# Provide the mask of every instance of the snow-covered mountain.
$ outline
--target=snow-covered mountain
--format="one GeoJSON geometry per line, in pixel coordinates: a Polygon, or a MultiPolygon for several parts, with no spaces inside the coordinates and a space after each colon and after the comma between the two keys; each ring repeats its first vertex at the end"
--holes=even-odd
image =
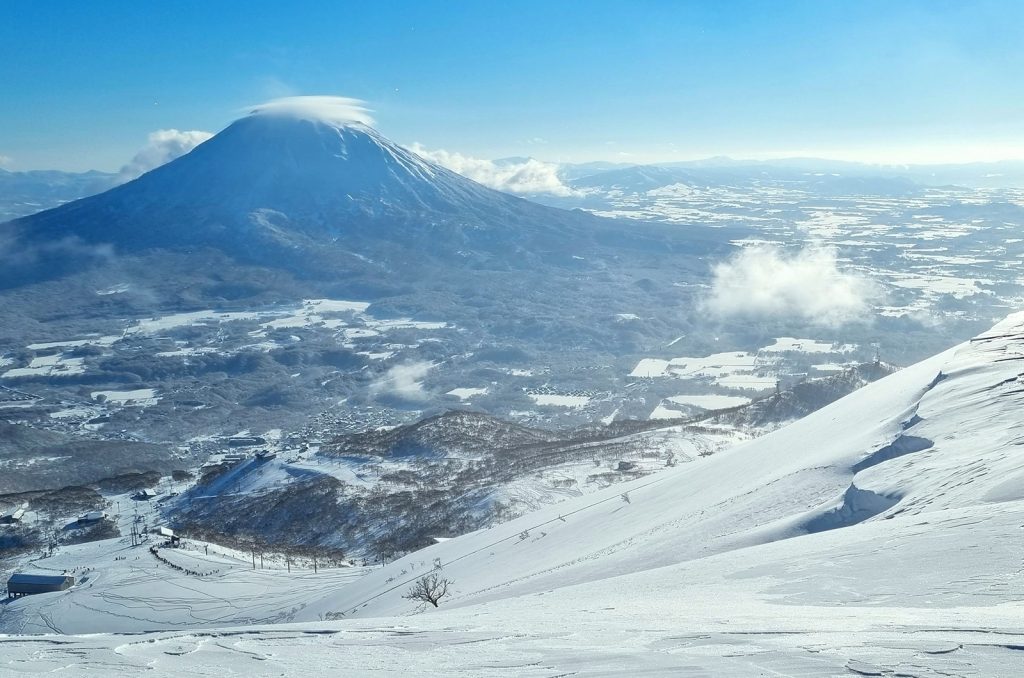
{"type": "MultiPolygon", "coordinates": [[[[676,284],[708,275],[708,262],[733,252],[734,231],[617,221],[541,205],[485,187],[414,155],[364,124],[277,110],[260,110],[241,119],[185,155],[110,191],[0,225],[0,360],[6,385],[27,387],[39,408],[0,411],[16,422],[71,430],[81,425],[93,438],[128,433],[145,441],[178,443],[200,435],[227,435],[247,427],[295,430],[312,414],[326,409],[370,426],[403,423],[455,404],[454,391],[483,378],[492,382],[493,415],[533,411],[524,388],[608,392],[608,383],[574,368],[584,351],[599,351],[613,379],[629,374],[627,353],[687,334],[697,289],[676,284]],[[130,424],[120,425],[94,409],[92,392],[121,391],[126,382],[154,391],[144,408],[168,408],[170,416],[129,409],[130,424]],[[250,324],[315,299],[360,303],[380,330],[346,312],[305,316],[293,326],[250,324]],[[425,365],[436,384],[414,398],[394,397],[386,375],[407,365],[425,365]],[[154,333],[124,332],[131,326],[164,317],[183,320],[154,333]],[[646,319],[636,323],[611,322],[619,316],[646,319]],[[490,376],[473,373],[480,366],[500,371],[490,376]],[[191,407],[186,418],[172,410],[191,407]],[[624,364],[611,368],[609,354],[624,364]]],[[[582,413],[551,405],[537,419],[582,413]]],[[[605,417],[619,406],[602,399],[605,417]]]]}
{"type": "Polygon", "coordinates": [[[320,260],[331,266],[357,267],[362,258],[398,258],[397,251],[476,261],[500,254],[504,266],[520,257],[541,259],[576,241],[589,239],[587,228],[601,221],[592,216],[545,207],[487,188],[411,153],[362,123],[334,121],[284,112],[260,112],[240,119],[186,155],[110,191],[9,223],[5,229],[27,245],[73,239],[92,245],[110,245],[118,255],[157,248],[184,251],[210,246],[241,260],[307,269],[320,260]]]}
{"type": "MultiPolygon", "coordinates": [[[[309,670],[377,670],[391,674],[604,675],[625,671],[658,675],[1020,675],[1020,527],[1024,513],[1024,464],[1020,415],[1023,398],[1024,314],[1016,314],[967,343],[891,375],[773,434],[616,488],[552,506],[503,525],[437,544],[343,585],[334,574],[302,574],[301,585],[258,572],[245,582],[246,561],[195,551],[173,551],[166,556],[193,575],[161,565],[143,549],[100,553],[96,546],[81,547],[95,562],[86,582],[66,592],[32,597],[5,605],[0,621],[6,627],[85,631],[107,628],[149,630],[194,619],[271,620],[275,614],[261,590],[288,607],[283,618],[307,624],[231,630],[48,638],[45,653],[33,639],[1,638],[0,655],[11,669],[83,674],[102,666],[107,672],[145,666],[168,675],[224,669],[251,661],[254,674],[297,675],[309,670]],[[405,594],[426,573],[450,579],[450,593],[423,615],[405,594]],[[309,596],[313,580],[325,586],[309,596]]],[[[44,567],[66,567],[63,556],[44,567]]]]}

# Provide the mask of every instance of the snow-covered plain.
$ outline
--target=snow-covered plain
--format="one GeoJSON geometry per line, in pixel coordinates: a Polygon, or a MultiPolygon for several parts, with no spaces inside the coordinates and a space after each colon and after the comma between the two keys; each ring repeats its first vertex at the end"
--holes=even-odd
{"type": "Polygon", "coordinates": [[[667,398],[673,404],[695,407],[710,410],[723,409],[741,406],[749,403],[751,399],[741,396],[715,395],[680,395],[667,398]]]}
{"type": "Polygon", "coordinates": [[[122,391],[106,390],[108,391],[95,391],[91,392],[90,397],[94,400],[103,399],[103,402],[111,402],[126,406],[146,406],[156,404],[159,399],[156,394],[156,389],[149,388],[147,389],[138,389],[122,391]]]}
{"type": "Polygon", "coordinates": [[[461,400],[468,400],[474,397],[474,396],[486,394],[489,390],[485,387],[476,388],[470,387],[461,387],[450,390],[447,394],[457,397],[461,400]]]}
{"type": "Polygon", "coordinates": [[[1018,236],[1020,220],[986,215],[985,210],[997,204],[1022,205],[1021,188],[969,188],[932,185],[930,178],[910,193],[851,186],[841,190],[820,192],[808,175],[780,180],[759,172],[758,179],[737,175],[680,176],[681,184],[662,178],[654,189],[644,180],[645,169],[670,173],[669,168],[637,168],[586,177],[572,187],[586,191],[589,200],[583,207],[608,217],[659,221],[686,226],[744,225],[751,230],[750,236],[732,241],[739,246],[828,246],[837,248],[841,261],[879,284],[887,292],[872,299],[872,314],[882,319],[899,318],[934,324],[938,321],[969,318],[984,322],[1020,307],[1020,282],[1015,274],[1020,267],[1021,251],[1018,236]]]}
{"type": "Polygon", "coordinates": [[[83,374],[85,370],[83,358],[65,357],[63,353],[36,357],[31,360],[27,367],[11,369],[3,373],[2,378],[11,378],[31,376],[73,376],[83,374]]]}
{"type": "MultiPolygon", "coordinates": [[[[256,339],[265,337],[267,330],[320,326],[337,332],[337,337],[344,340],[341,345],[355,347],[353,341],[397,330],[413,329],[427,331],[446,328],[448,323],[419,321],[403,318],[378,319],[367,313],[369,302],[322,299],[304,299],[301,304],[278,308],[247,311],[225,312],[210,309],[137,319],[128,323],[120,335],[97,335],[84,338],[33,343],[25,347],[32,351],[47,351],[60,348],[72,349],[84,346],[95,346],[107,349],[119,344],[130,343],[134,338],[155,336],[184,327],[209,326],[242,321],[260,321],[260,329],[249,334],[256,339]]],[[[0,375],[5,378],[33,376],[68,376],[84,374],[87,369],[83,358],[66,356],[61,353],[33,357],[26,367],[12,369],[0,375]]],[[[192,347],[186,342],[178,342],[180,347],[172,351],[156,352],[156,356],[169,358],[219,352],[215,347],[192,347]]],[[[238,349],[264,351],[279,347],[274,342],[257,342],[238,349]]],[[[10,364],[13,360],[3,359],[0,366],[10,364]]]]}
{"type": "MultiPolygon", "coordinates": [[[[123,603],[93,593],[119,576],[114,567],[68,592],[31,597],[4,605],[0,625],[10,633],[32,618],[61,631],[147,631],[142,635],[0,637],[0,672],[105,675],[149,671],[156,675],[445,675],[552,676],[557,675],[828,676],[832,675],[1024,676],[1024,569],[1021,564],[1024,512],[1024,314],[1016,314],[970,342],[892,375],[772,434],[654,475],[539,510],[516,520],[420,550],[350,583],[322,588],[287,617],[304,624],[242,627],[227,585],[221,607],[226,630],[157,632],[159,621],[104,628],[104,622],[123,603]],[[413,581],[436,564],[454,586],[439,610],[422,610],[402,596],[413,581]]],[[[182,620],[197,596],[194,585],[177,587],[182,620]]],[[[141,589],[131,604],[145,612],[152,607],[141,589]]],[[[203,616],[211,622],[220,614],[210,607],[203,616]]]]}
{"type": "Polygon", "coordinates": [[[590,402],[591,398],[587,396],[579,395],[568,395],[548,393],[530,393],[529,396],[538,406],[550,406],[574,408],[584,407],[590,402]]]}
{"type": "MultiPolygon", "coordinates": [[[[732,405],[750,401],[743,393],[771,390],[778,384],[781,376],[792,370],[784,367],[785,355],[846,356],[858,348],[853,344],[843,344],[790,337],[779,337],[771,344],[752,352],[741,351],[716,353],[704,357],[642,358],[628,376],[643,379],[668,378],[705,383],[739,392],[726,397],[738,399],[732,405]]],[[[671,407],[662,403],[650,418],[664,418],[671,415],[671,407]]],[[[692,403],[710,409],[715,407],[692,403]]]]}

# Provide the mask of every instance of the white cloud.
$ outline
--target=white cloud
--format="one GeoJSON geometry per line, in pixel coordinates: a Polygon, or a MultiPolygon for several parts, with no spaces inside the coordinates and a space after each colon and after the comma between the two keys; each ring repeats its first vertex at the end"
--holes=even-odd
{"type": "Polygon", "coordinates": [[[0,154],[0,167],[4,167],[10,165],[13,161],[12,157],[0,154]]]}
{"type": "Polygon", "coordinates": [[[379,379],[371,384],[370,390],[373,397],[384,396],[396,397],[405,400],[419,401],[425,399],[427,395],[423,389],[421,381],[435,365],[426,361],[396,365],[392,367],[379,379]]]}
{"type": "Polygon", "coordinates": [[[531,194],[544,193],[562,197],[576,195],[575,191],[561,181],[558,175],[558,165],[544,162],[532,158],[508,160],[498,162],[477,158],[443,150],[428,150],[418,143],[414,143],[411,147],[412,151],[426,159],[449,169],[488,187],[515,194],[531,194]]]}
{"type": "Polygon", "coordinates": [[[358,123],[372,126],[374,122],[365,101],[353,98],[333,96],[291,96],[277,98],[267,102],[246,108],[253,115],[283,115],[308,119],[321,120],[338,124],[358,123]]]}
{"type": "Polygon", "coordinates": [[[184,155],[200,144],[213,136],[211,133],[203,131],[181,131],[174,129],[156,130],[148,136],[148,144],[139,150],[130,162],[121,168],[119,178],[122,182],[130,181],[153,169],[184,155]]]}
{"type": "Polygon", "coordinates": [[[714,266],[712,289],[704,304],[705,308],[719,317],[769,317],[798,319],[831,326],[866,318],[872,302],[881,295],[881,289],[873,282],[854,273],[840,270],[834,248],[812,246],[793,253],[787,253],[775,246],[757,246],[744,249],[727,261],[714,266]]]}

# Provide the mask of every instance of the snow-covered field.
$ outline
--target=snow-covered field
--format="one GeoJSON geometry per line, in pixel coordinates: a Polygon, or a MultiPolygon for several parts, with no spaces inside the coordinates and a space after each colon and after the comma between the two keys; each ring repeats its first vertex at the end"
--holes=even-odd
{"type": "Polygon", "coordinates": [[[72,376],[83,374],[86,370],[84,363],[84,358],[67,357],[62,353],[40,356],[31,359],[26,367],[10,369],[2,374],[2,378],[33,377],[49,377],[72,376]]]}
{"type": "Polygon", "coordinates": [[[858,349],[858,345],[794,337],[777,337],[770,343],[753,352],[739,351],[720,352],[701,357],[641,358],[628,376],[633,379],[679,380],[685,388],[697,392],[665,397],[646,416],[652,420],[681,418],[696,410],[726,409],[746,404],[759,394],[773,391],[786,379],[792,381],[806,375],[812,370],[814,376],[844,372],[857,362],[850,360],[850,354],[858,349]],[[704,393],[709,387],[730,393],[704,393]],[[812,363],[823,358],[831,358],[833,362],[812,363]]]}
{"type": "Polygon", "coordinates": [[[156,394],[156,389],[149,388],[147,389],[138,389],[123,391],[116,391],[112,390],[104,391],[93,391],[90,395],[93,400],[102,400],[102,402],[113,403],[124,406],[133,406],[142,407],[156,404],[159,399],[156,394]]]}
{"type": "Polygon", "coordinates": [[[591,397],[580,395],[568,395],[548,393],[530,393],[529,396],[538,406],[549,406],[573,408],[585,407],[590,401],[591,397]]]}
{"type": "Polygon", "coordinates": [[[715,410],[741,406],[749,403],[751,399],[741,396],[717,395],[680,395],[668,398],[667,400],[674,404],[695,407],[707,410],[715,410]]]}
{"type": "MultiPolygon", "coordinates": [[[[555,675],[1018,676],[1024,674],[1024,568],[1020,565],[1024,494],[1023,423],[1024,314],[1016,314],[978,338],[867,387],[773,434],[638,480],[541,509],[514,521],[432,546],[350,582],[255,572],[215,557],[206,564],[222,574],[171,577],[158,566],[134,572],[148,552],[126,550],[127,559],[113,561],[101,543],[65,550],[53,567],[92,567],[89,581],[66,592],[36,596],[3,605],[0,623],[5,631],[130,631],[144,635],[0,637],[0,672],[108,675],[146,671],[159,675],[442,675],[551,676],[555,675]],[[439,610],[424,610],[403,596],[413,581],[435,567],[453,583],[439,610]],[[184,622],[221,629],[157,632],[184,622]],[[272,620],[306,623],[239,627],[272,620]]],[[[195,562],[198,554],[172,554],[195,562]]]]}
{"type": "Polygon", "coordinates": [[[701,357],[645,358],[640,360],[629,375],[633,378],[668,378],[704,381],[713,385],[742,391],[755,391],[773,388],[779,377],[787,372],[782,367],[785,355],[831,356],[840,357],[845,356],[858,348],[851,344],[836,344],[810,339],[799,339],[791,337],[779,337],[771,344],[752,352],[737,351],[716,353],[701,357]]]}
{"type": "Polygon", "coordinates": [[[970,318],[988,320],[1020,307],[1021,282],[1017,275],[1021,259],[1018,219],[987,210],[1023,202],[1020,188],[980,189],[948,185],[922,188],[909,195],[877,195],[851,187],[842,192],[819,194],[811,184],[770,179],[748,182],[734,176],[723,180],[733,185],[703,185],[702,181],[672,184],[650,189],[643,182],[615,187],[602,185],[597,174],[597,189],[588,189],[591,198],[604,206],[595,213],[616,218],[654,220],[686,226],[745,225],[752,234],[733,243],[742,246],[832,246],[839,252],[841,261],[875,282],[884,293],[875,296],[870,313],[881,318],[901,318],[933,324],[944,320],[970,318]]]}
{"type": "Polygon", "coordinates": [[[460,387],[448,391],[447,395],[451,395],[457,397],[461,400],[468,400],[478,395],[483,395],[488,392],[488,388],[484,387],[477,388],[467,387],[460,387]]]}
{"type": "MultiPolygon", "coordinates": [[[[358,340],[377,337],[396,330],[432,331],[448,327],[447,323],[418,321],[404,318],[378,319],[367,313],[370,304],[366,302],[326,299],[304,299],[300,305],[272,309],[227,312],[204,310],[149,317],[127,322],[121,335],[93,335],[83,338],[55,340],[27,344],[26,349],[37,352],[93,346],[107,349],[107,355],[113,347],[143,338],[153,338],[177,329],[199,326],[211,326],[244,321],[259,322],[259,329],[249,333],[254,340],[263,339],[270,330],[320,327],[333,331],[343,347],[356,348],[358,340]]],[[[4,378],[58,376],[76,376],[86,373],[88,366],[84,358],[67,356],[62,352],[33,357],[27,365],[8,370],[0,376],[4,378]]],[[[209,353],[232,352],[209,346],[192,346],[186,341],[178,341],[176,350],[155,352],[157,356],[165,358],[180,358],[209,353]]],[[[239,351],[267,351],[280,346],[271,341],[258,341],[239,347],[239,351]]],[[[377,355],[379,359],[390,357],[392,353],[375,354],[364,352],[360,355],[377,355]]],[[[13,360],[6,358],[0,360],[0,366],[11,364],[13,360]]]]}

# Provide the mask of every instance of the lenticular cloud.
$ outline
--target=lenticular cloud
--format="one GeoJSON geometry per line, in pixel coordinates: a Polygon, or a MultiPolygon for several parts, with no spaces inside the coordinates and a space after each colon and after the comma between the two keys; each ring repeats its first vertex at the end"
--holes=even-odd
{"type": "Polygon", "coordinates": [[[353,98],[334,96],[293,96],[279,98],[245,109],[255,115],[271,115],[278,114],[325,121],[338,124],[358,123],[368,125],[375,124],[365,101],[353,98]]]}

